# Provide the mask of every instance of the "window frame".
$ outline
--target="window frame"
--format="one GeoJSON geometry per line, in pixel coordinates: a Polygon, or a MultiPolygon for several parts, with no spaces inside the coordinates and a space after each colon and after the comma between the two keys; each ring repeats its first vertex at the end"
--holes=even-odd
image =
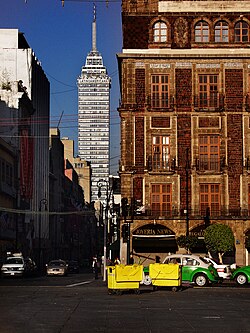
{"type": "Polygon", "coordinates": [[[171,216],[172,212],[172,184],[170,183],[152,183],[151,186],[151,210],[153,215],[164,216],[171,216]]]}
{"type": "Polygon", "coordinates": [[[234,27],[234,41],[237,43],[246,43],[250,41],[249,34],[249,25],[246,21],[242,20],[241,20],[237,22],[236,23],[234,27]],[[242,33],[245,31],[243,30],[246,30],[246,34],[242,33]],[[239,37],[238,39],[237,41],[237,37],[239,37]],[[243,26],[244,24],[245,26],[245,27],[243,26]],[[245,41],[244,39],[245,36],[245,41]],[[238,35],[237,33],[238,31],[238,35]]]}
{"type": "Polygon", "coordinates": [[[206,43],[210,42],[210,27],[207,21],[203,20],[200,20],[195,24],[194,29],[194,41],[197,43],[206,43]]]}
{"type": "Polygon", "coordinates": [[[219,108],[219,74],[209,73],[201,73],[199,74],[198,75],[198,104],[199,108],[219,108]]]}
{"type": "Polygon", "coordinates": [[[209,208],[210,214],[216,216],[220,215],[221,205],[221,184],[217,183],[200,183],[199,186],[199,199],[200,211],[201,215],[205,216],[206,214],[207,209],[209,208]],[[215,190],[218,189],[218,191],[215,190]]]}
{"type": "Polygon", "coordinates": [[[214,27],[214,39],[215,43],[228,43],[229,41],[229,26],[227,22],[223,20],[217,21],[214,27]],[[218,35],[215,33],[218,32],[218,35]],[[226,41],[225,39],[226,36],[226,41]],[[226,31],[226,35],[225,33],[226,31]]]}
{"type": "Polygon", "coordinates": [[[151,74],[151,107],[159,109],[160,108],[169,108],[170,106],[170,79],[169,81],[170,75],[168,74],[151,74]]]}
{"type": "Polygon", "coordinates": [[[199,153],[199,168],[200,170],[211,171],[219,171],[220,169],[220,135],[218,134],[211,134],[207,135],[203,134],[199,135],[198,139],[199,153]]]}
{"type": "Polygon", "coordinates": [[[170,136],[168,135],[153,135],[152,138],[152,143],[151,147],[152,153],[152,169],[155,170],[170,170],[170,160],[171,162],[170,155],[170,136]]]}
{"type": "Polygon", "coordinates": [[[168,41],[168,27],[166,23],[167,22],[161,21],[163,20],[159,20],[155,22],[152,27],[153,35],[153,42],[156,43],[167,43],[168,41]],[[157,26],[158,24],[158,28],[157,26]]]}

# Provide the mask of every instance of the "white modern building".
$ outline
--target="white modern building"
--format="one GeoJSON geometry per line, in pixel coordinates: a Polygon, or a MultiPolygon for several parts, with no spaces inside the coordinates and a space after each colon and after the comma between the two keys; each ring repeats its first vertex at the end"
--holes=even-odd
{"type": "MultiPolygon", "coordinates": [[[[38,259],[40,251],[40,260],[47,250],[49,237],[49,221],[48,214],[44,212],[49,206],[49,120],[50,84],[37,57],[25,38],[24,34],[15,29],[0,29],[0,119],[0,138],[13,148],[15,153],[15,159],[8,178],[9,190],[4,192],[2,186],[0,190],[0,208],[18,208],[19,214],[12,215],[15,221],[16,245],[27,255],[30,250],[38,259]],[[16,203],[10,203],[10,184],[16,192],[15,198],[16,203]],[[19,235],[24,235],[29,241],[29,250],[24,248],[24,241],[19,235]],[[21,214],[20,209],[26,212],[21,214]]],[[[10,211],[6,210],[6,214],[10,215],[10,211]]],[[[5,159],[2,153],[1,158],[5,159]]],[[[4,161],[9,164],[8,160],[4,161]]]]}
{"type": "Polygon", "coordinates": [[[90,162],[92,171],[91,180],[91,201],[98,201],[98,182],[103,179],[101,193],[101,200],[105,200],[105,184],[108,184],[109,176],[110,136],[110,91],[111,79],[108,75],[101,55],[97,50],[96,45],[96,15],[94,10],[94,17],[92,25],[92,51],[87,55],[85,66],[82,67],[81,74],[77,81],[78,85],[78,153],[80,158],[90,162]]]}

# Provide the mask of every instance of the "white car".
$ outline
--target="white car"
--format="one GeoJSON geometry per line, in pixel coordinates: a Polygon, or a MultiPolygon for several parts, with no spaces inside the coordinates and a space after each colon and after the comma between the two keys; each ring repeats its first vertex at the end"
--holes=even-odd
{"type": "Polygon", "coordinates": [[[218,274],[216,269],[212,264],[207,262],[203,257],[195,255],[189,254],[173,254],[168,256],[163,260],[163,264],[168,264],[172,263],[181,265],[182,275],[182,284],[195,284],[200,287],[206,286],[210,283],[217,283],[221,281],[221,279],[218,274]]]}
{"type": "Polygon", "coordinates": [[[23,276],[25,271],[25,262],[23,257],[19,254],[14,254],[12,255],[7,257],[1,268],[1,274],[3,277],[12,276],[23,276]]]}
{"type": "Polygon", "coordinates": [[[47,264],[46,265],[47,276],[54,275],[66,276],[68,272],[68,264],[63,260],[59,259],[57,260],[53,260],[51,261],[47,264]]]}
{"type": "Polygon", "coordinates": [[[217,272],[219,276],[220,277],[224,279],[230,279],[232,272],[231,274],[231,270],[230,265],[222,264],[217,263],[214,259],[208,257],[204,257],[204,258],[207,262],[212,264],[217,271],[217,272]]]}

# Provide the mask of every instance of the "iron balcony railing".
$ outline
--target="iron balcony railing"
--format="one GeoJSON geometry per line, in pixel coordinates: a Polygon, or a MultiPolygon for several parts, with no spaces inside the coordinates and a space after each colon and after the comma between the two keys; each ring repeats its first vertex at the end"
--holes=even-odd
{"type": "Polygon", "coordinates": [[[168,156],[163,157],[161,154],[153,154],[148,157],[148,160],[147,167],[149,171],[160,171],[158,172],[165,171],[174,172],[176,169],[176,159],[172,157],[168,156]]]}
{"type": "Polygon", "coordinates": [[[163,98],[162,96],[156,97],[158,96],[147,96],[146,100],[149,107],[153,109],[170,109],[174,108],[175,101],[174,96],[167,95],[163,98]]]}
{"type": "Polygon", "coordinates": [[[225,157],[220,157],[222,158],[217,157],[211,158],[207,158],[201,157],[203,158],[196,158],[195,161],[195,166],[197,171],[207,171],[222,172],[225,167],[225,157]]]}
{"type": "Polygon", "coordinates": [[[224,101],[224,95],[217,92],[212,92],[208,97],[207,94],[203,94],[195,95],[194,98],[194,107],[200,109],[200,110],[204,109],[206,110],[208,109],[213,110],[213,109],[217,111],[220,110],[224,109],[225,102],[224,101]]]}
{"type": "MultiPolygon", "coordinates": [[[[178,219],[182,219],[186,217],[186,209],[176,209],[174,206],[172,209],[166,210],[157,209],[153,209],[149,206],[147,207],[143,206],[136,211],[134,215],[138,218],[143,217],[141,218],[165,219],[163,218],[169,219],[173,218],[178,219]]],[[[250,209],[232,208],[222,208],[218,209],[211,209],[209,212],[209,219],[219,219],[242,218],[250,218],[250,209]]],[[[188,214],[189,218],[198,219],[204,219],[207,215],[207,209],[189,209],[188,214]]]]}

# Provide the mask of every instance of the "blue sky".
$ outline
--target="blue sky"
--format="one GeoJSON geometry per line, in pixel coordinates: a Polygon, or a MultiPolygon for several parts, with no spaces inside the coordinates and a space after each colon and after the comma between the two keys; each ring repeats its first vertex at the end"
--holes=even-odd
{"type": "MultiPolygon", "coordinates": [[[[65,0],[63,8],[60,0],[25,0],[10,0],[1,2],[0,21],[0,28],[18,28],[25,36],[30,46],[34,51],[41,64],[50,82],[51,118],[51,126],[57,126],[61,115],[63,113],[59,128],[62,136],[67,136],[76,142],[76,149],[75,154],[77,154],[77,87],[76,82],[87,55],[92,46],[91,37],[92,39],[93,1],[79,0],[65,0]]],[[[111,174],[117,174],[120,151],[119,118],[117,110],[120,96],[119,91],[118,68],[116,54],[121,52],[122,46],[121,19],[121,2],[117,0],[110,1],[107,6],[105,1],[95,2],[97,14],[97,49],[102,54],[104,63],[112,80],[111,95],[111,174]]]]}

